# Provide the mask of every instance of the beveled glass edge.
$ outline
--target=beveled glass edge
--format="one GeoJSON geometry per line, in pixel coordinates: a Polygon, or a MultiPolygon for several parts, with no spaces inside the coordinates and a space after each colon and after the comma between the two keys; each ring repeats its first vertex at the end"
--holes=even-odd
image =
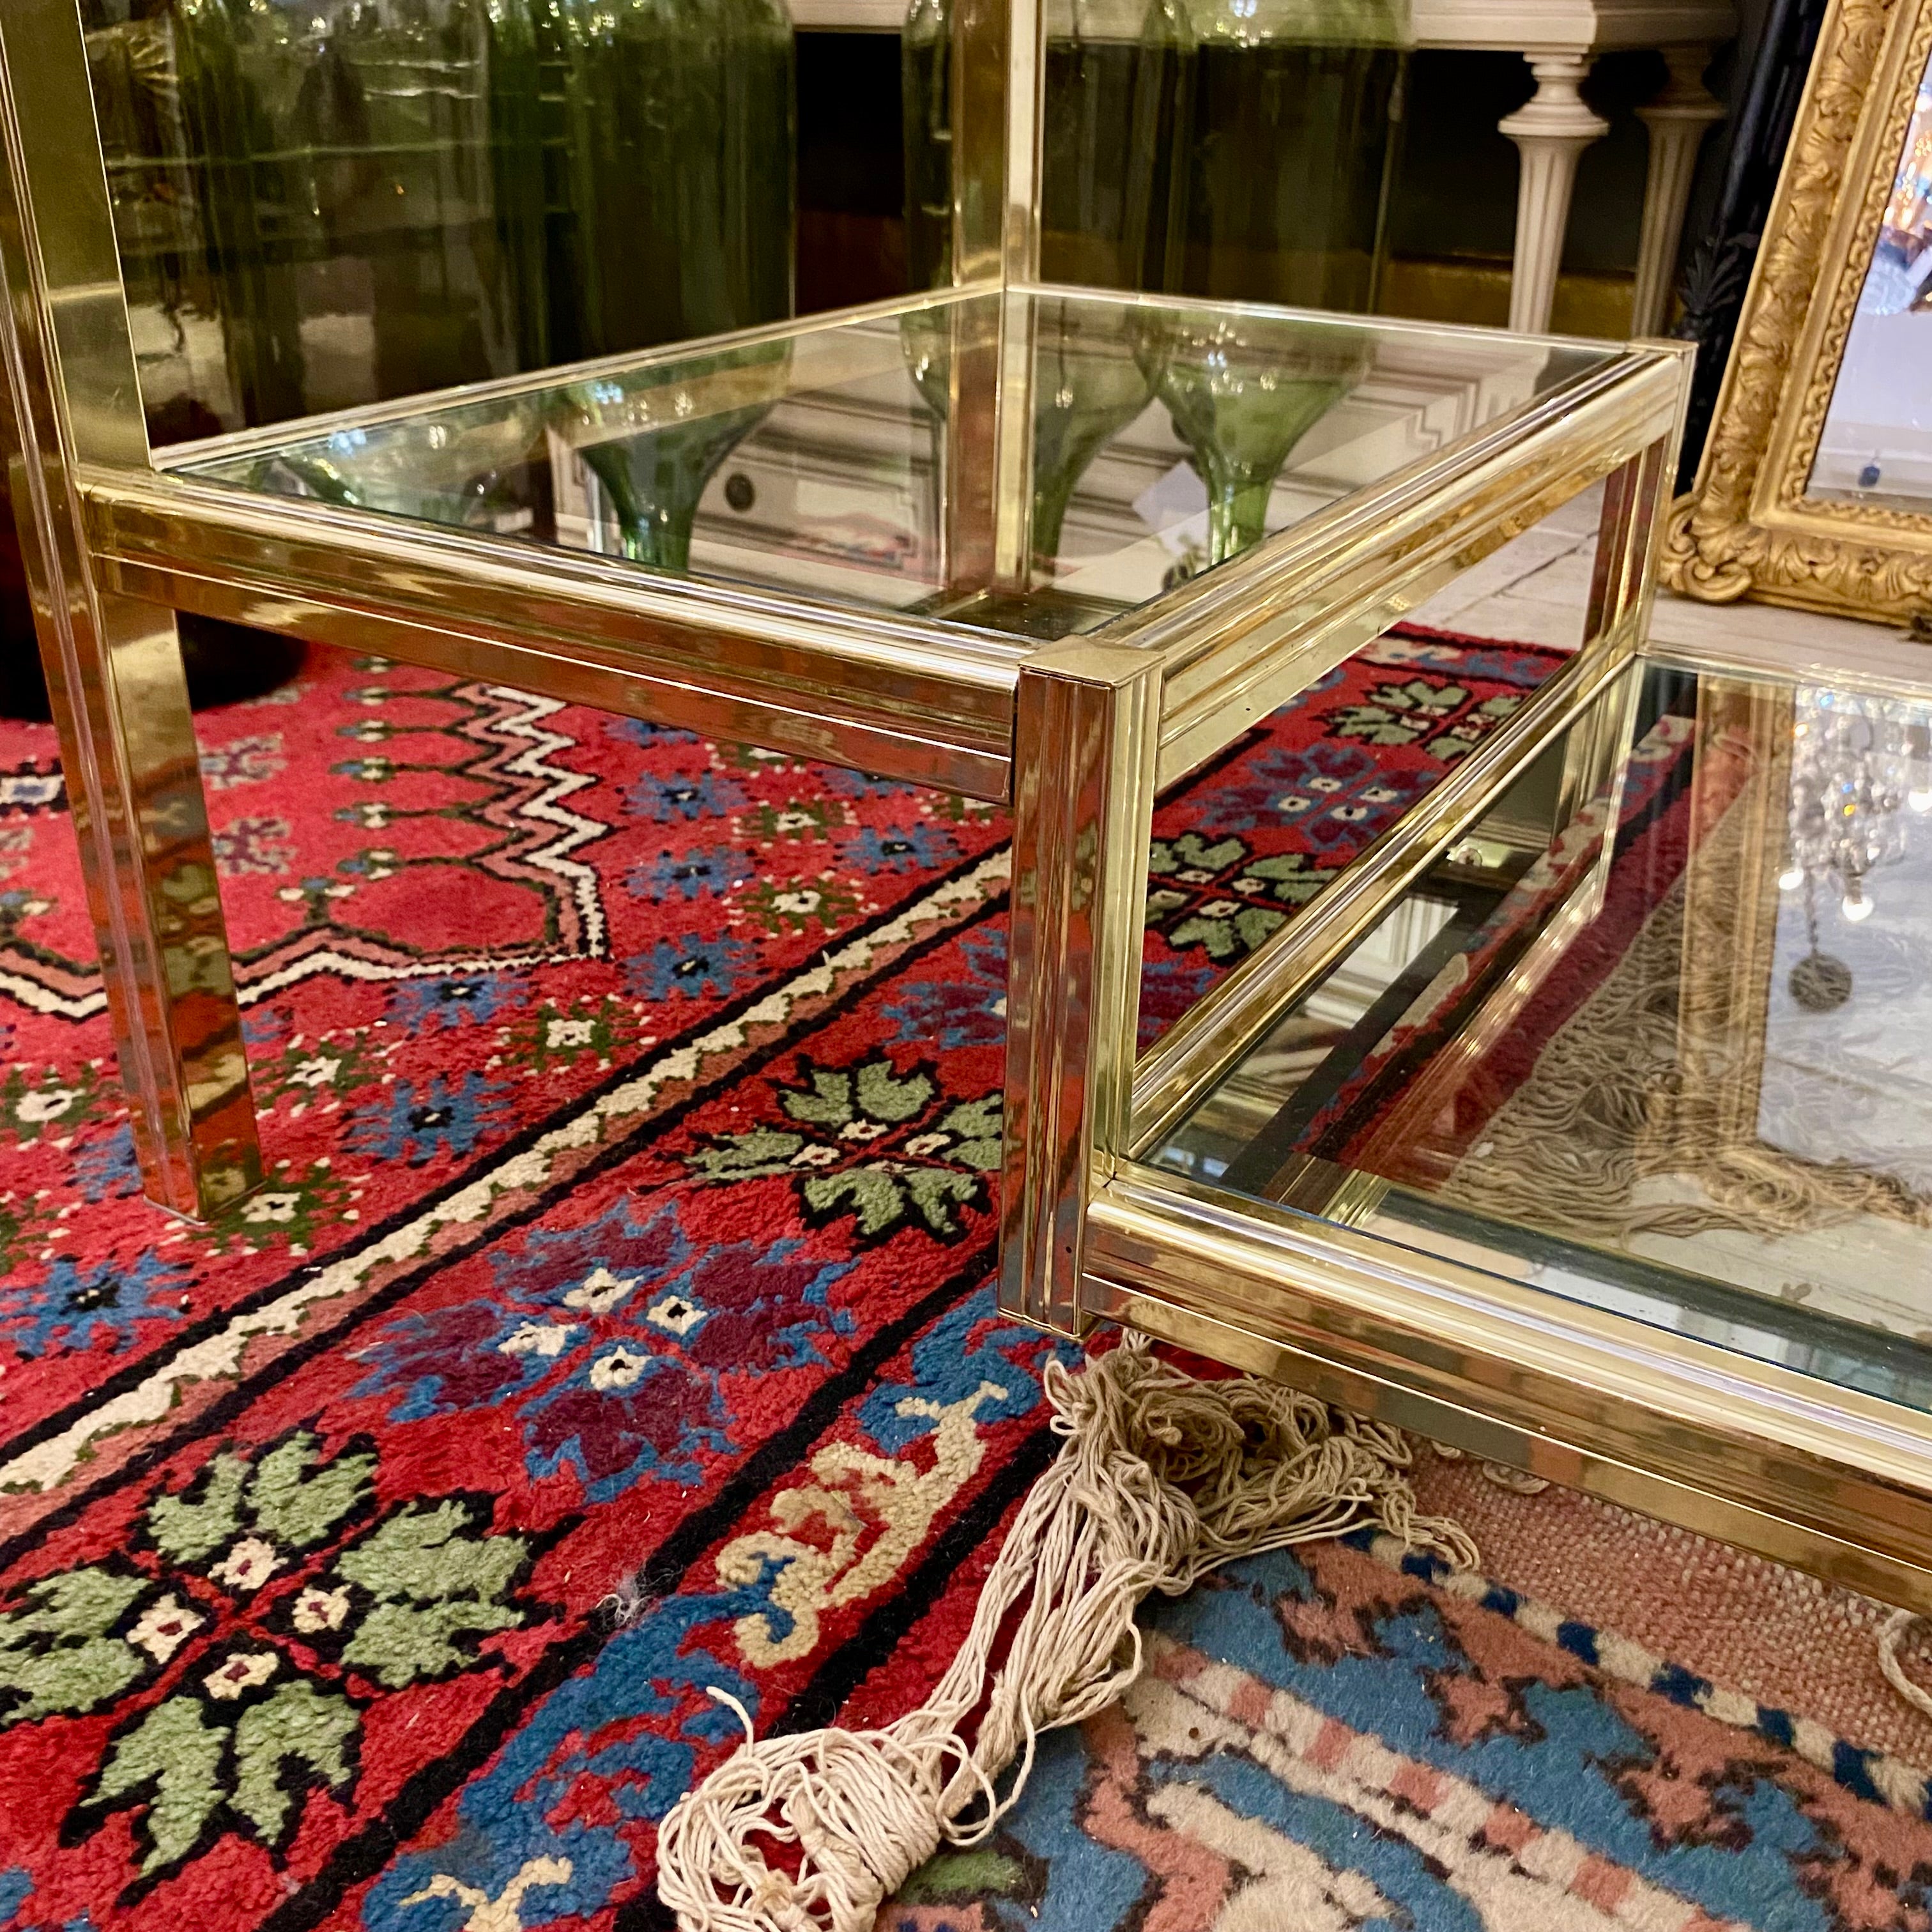
{"type": "Polygon", "coordinates": [[[1089,1316],[1122,1322],[1233,1364],[1269,1374],[1357,1410],[1924,1610],[1932,1601],[1932,1415],[1624,1316],[1591,1307],[1354,1228],[1239,1197],[1135,1162],[1121,1162],[1090,1202],[1082,1296],[1089,1316]]]}
{"type": "Polygon", "coordinates": [[[1571,471],[1577,494],[1654,435],[1678,403],[1677,360],[1653,351],[1636,351],[1576,376],[1399,470],[1342,497],[1148,604],[1124,612],[1089,634],[1096,641],[1161,652],[1174,671],[1215,652],[1216,628],[1268,602],[1284,580],[1331,553],[1385,539],[1384,526],[1397,515],[1474,494],[1504,460],[1524,496],[1571,471]],[[1604,460],[1593,467],[1574,464],[1564,454],[1569,443],[1601,440],[1604,460]],[[1627,412],[1634,420],[1626,436],[1612,436],[1594,418],[1627,412]]]}
{"type": "MultiPolygon", "coordinates": [[[[484,576],[531,566],[645,604],[658,597],[674,600],[686,619],[735,629],[761,593],[749,587],[650,572],[627,560],[530,546],[518,540],[385,512],[327,506],[184,472],[175,458],[202,445],[172,446],[170,467],[141,470],[92,464],[82,472],[102,560],[176,566],[193,577],[207,554],[166,533],[176,525],[202,541],[213,530],[257,530],[267,540],[310,538],[344,544],[358,580],[340,586],[350,599],[369,594],[359,550],[338,519],[354,518],[374,550],[392,550],[395,532],[416,549],[440,552],[448,619],[461,620],[465,559],[484,576]],[[136,506],[148,520],[136,541],[126,514],[136,506]]],[[[1537,448],[1522,448],[1524,416],[1545,416],[1538,430],[1558,435],[1582,402],[1572,382],[1556,390],[1317,514],[1309,530],[1297,525],[1146,608],[1129,610],[1091,634],[1096,642],[1144,644],[1132,634],[1157,619],[1163,631],[1194,622],[1200,590],[1212,586],[1213,608],[1226,622],[1261,612],[1306,554],[1335,542],[1337,527],[1385,519],[1403,496],[1432,501],[1444,486],[1429,481],[1448,462],[1464,473],[1503,449],[1534,458],[1537,448]]],[[[923,619],[886,610],[863,612],[801,592],[774,593],[789,608],[814,614],[828,640],[857,626],[930,650],[956,640],[972,656],[1016,663],[1034,647],[1030,639],[954,620],[923,619]]],[[[404,404],[304,419],[303,436],[292,439],[290,424],[244,434],[250,448],[274,448],[350,424],[400,420],[422,412],[422,398],[404,404]]],[[[856,314],[887,316],[982,299],[994,291],[967,286],[813,320],[813,329],[834,328],[856,314]]],[[[712,346],[784,337],[799,330],[796,322],[710,339],[712,346]]],[[[1624,358],[1631,374],[1664,360],[1640,354],[1624,358]]],[[[260,551],[248,560],[259,572],[273,574],[273,560],[260,551]]],[[[664,352],[664,360],[682,360],[692,350],[683,344],[664,352]]],[[[216,439],[225,454],[241,450],[240,438],[216,439]]],[[[478,388],[441,393],[474,400],[478,388]]],[[[547,386],[545,376],[522,386],[547,386]]],[[[308,594],[324,594],[313,580],[308,594]]]]}
{"type": "MultiPolygon", "coordinates": [[[[324,438],[339,430],[382,426],[448,410],[502,402],[607,376],[646,372],[740,347],[798,339],[856,322],[881,320],[997,298],[1070,298],[1148,309],[1162,308],[1346,326],[1379,334],[1495,344],[1499,332],[1464,325],[1430,323],[1407,318],[1352,316],[1262,303],[1118,290],[1083,284],[978,280],[652,346],[283,421],[275,424],[170,443],[152,452],[154,467],[171,472],[324,438]]],[[[1597,352],[1612,362],[1628,357],[1631,345],[1588,338],[1515,334],[1510,340],[1552,350],[1597,352]]]]}
{"type": "Polygon", "coordinates": [[[1701,676],[1791,686],[1822,686],[1932,706],[1932,652],[1912,645],[1926,656],[1926,669],[1916,678],[1866,666],[1815,662],[1798,664],[1738,657],[1734,649],[1685,641],[1652,640],[1642,647],[1646,661],[1701,676]]]}

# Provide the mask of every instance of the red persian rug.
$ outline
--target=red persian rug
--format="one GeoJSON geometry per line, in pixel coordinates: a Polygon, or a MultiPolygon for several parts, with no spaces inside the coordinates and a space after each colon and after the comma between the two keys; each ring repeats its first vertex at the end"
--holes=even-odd
{"type": "MultiPolygon", "coordinates": [[[[511,1932],[656,1927],[654,1823],[736,1737],[708,1688],[729,1689],[769,1731],[887,1714],[916,1700],[949,1658],[1006,1516],[1052,1453],[1037,1386],[1042,1340],[998,1318],[988,1288],[1003,1059],[1004,826],[958,801],[417,671],[316,653],[297,685],[200,720],[270,1183],[208,1229],[175,1225],[140,1198],[50,731],[0,729],[0,1928],[511,1932]],[[643,1612],[615,1630],[605,1600],[635,1570],[643,1612]]],[[[1510,1593],[1361,1549],[1252,1566],[1168,1613],[1146,1696],[1055,1754],[1027,1805],[976,1862],[941,1862],[882,1922],[898,1926],[1226,1927],[1352,1925],[1905,1927],[1922,1924],[1922,1780],[1846,1744],[1819,1771],[1791,1720],[1527,1607],[1510,1593]]],[[[1365,652],[1165,801],[1154,830],[1144,1022],[1167,1024],[1557,666],[1551,655],[1415,635],[1365,652]]]]}

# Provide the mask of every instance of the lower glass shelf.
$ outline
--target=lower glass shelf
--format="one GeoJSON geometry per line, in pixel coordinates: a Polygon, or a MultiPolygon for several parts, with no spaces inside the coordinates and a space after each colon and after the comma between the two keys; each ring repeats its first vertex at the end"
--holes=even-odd
{"type": "Polygon", "coordinates": [[[1432,864],[1376,925],[1277,1015],[1258,1042],[1141,1158],[1231,1202],[1265,1202],[1886,1400],[1932,1409],[1932,701],[1648,665],[1606,696],[1623,749],[1609,786],[1552,817],[1550,762],[1432,864]]]}

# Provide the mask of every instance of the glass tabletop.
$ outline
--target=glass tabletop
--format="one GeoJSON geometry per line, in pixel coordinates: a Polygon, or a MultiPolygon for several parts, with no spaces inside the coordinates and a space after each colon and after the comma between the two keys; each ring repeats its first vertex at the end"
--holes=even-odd
{"type": "Polygon", "coordinates": [[[613,361],[163,454],[177,473],[260,493],[314,499],[628,560],[661,571],[944,618],[1004,635],[1046,638],[1088,630],[1318,510],[1442,451],[1614,359],[1617,348],[1248,307],[1082,294],[983,292],[925,298],[895,311],[808,322],[732,342],[613,361]],[[995,574],[994,431],[1002,400],[1030,417],[1030,562],[995,574]]]}
{"type": "Polygon", "coordinates": [[[1932,1408],[1932,702],[1650,667],[1629,676],[1304,993],[1146,1159],[1229,1195],[1269,1202],[1889,1398],[1932,1408]]]}

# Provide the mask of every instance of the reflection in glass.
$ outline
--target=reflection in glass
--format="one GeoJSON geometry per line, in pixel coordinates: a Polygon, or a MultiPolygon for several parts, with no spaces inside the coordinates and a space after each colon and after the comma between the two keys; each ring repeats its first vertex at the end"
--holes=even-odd
{"type": "Polygon", "coordinates": [[[1171,289],[1179,284],[1185,179],[1177,158],[1185,152],[1189,91],[1192,82],[1192,34],[1180,0],[1046,0],[1041,183],[1042,274],[1050,281],[1128,289],[1171,289]]]}
{"type": "Polygon", "coordinates": [[[789,346],[782,340],[704,357],[680,366],[674,380],[634,381],[610,375],[572,386],[566,394],[576,414],[568,433],[608,494],[617,520],[622,554],[632,560],[667,570],[682,571],[688,566],[692,527],[705,487],[733,448],[753,429],[784,390],[789,346]]]}
{"type": "Polygon", "coordinates": [[[952,106],[951,82],[952,0],[912,0],[901,31],[902,112],[908,287],[916,290],[943,286],[952,280],[952,106]]]}
{"type": "Polygon", "coordinates": [[[1542,841],[1486,831],[1444,854],[1373,931],[1299,1000],[1156,1153],[1156,1162],[1229,1190],[1346,1220],[1394,1240],[1932,1407],[1932,1275],[1924,1248],[1932,1225],[1932,779],[1927,704],[1654,670],[1613,741],[1628,748],[1609,783],[1573,794],[1542,841]],[[1820,821],[1853,803],[1850,844],[1820,821]]]}
{"type": "Polygon", "coordinates": [[[146,346],[150,412],[165,404],[170,382],[224,423],[257,422],[501,374],[542,358],[541,189],[532,144],[537,82],[528,16],[479,0],[327,0],[304,6],[180,0],[140,19],[101,19],[89,38],[139,345],[146,346]],[[212,322],[218,330],[221,380],[211,380],[207,348],[193,336],[212,322]],[[164,218],[154,208],[164,184],[170,204],[164,218]]]}
{"type": "MultiPolygon", "coordinates": [[[[569,321],[586,353],[599,354],[711,335],[779,319],[790,313],[795,216],[793,39],[788,15],[773,0],[562,0],[561,40],[575,256],[583,277],[569,321]]],[[[626,556],[666,568],[683,569],[704,485],[763,413],[770,398],[683,420],[665,415],[666,394],[610,377],[573,388],[569,398],[588,422],[648,422],[645,434],[596,442],[584,454],[609,497],[626,556]]],[[[730,388],[724,360],[694,365],[692,378],[705,391],[730,388]]],[[[783,350],[748,353],[747,367],[783,361],[783,350]]]]}
{"type": "Polygon", "coordinates": [[[1144,332],[1132,327],[1131,310],[1044,299],[1037,304],[1035,338],[1033,549],[1037,568],[1049,574],[1060,553],[1063,521],[1076,486],[1100,450],[1142,413],[1152,397],[1160,367],[1157,350],[1148,346],[1144,332]]]}
{"type": "Polygon", "coordinates": [[[1362,381],[1373,365],[1372,339],[1358,330],[1318,325],[1285,328],[1281,321],[1180,310],[1144,326],[1145,354],[1158,359],[1160,396],[1190,451],[1208,494],[1210,564],[1219,564],[1259,541],[1264,535],[1274,483],[1295,447],[1322,418],[1362,381]]]}
{"type": "MultiPolygon", "coordinates": [[[[1032,553],[1036,574],[1050,580],[1060,553],[1065,514],[1083,476],[1102,449],[1144,412],[1152,398],[1158,351],[1148,347],[1146,331],[1126,307],[1045,296],[1033,301],[1032,553]]],[[[908,371],[932,421],[937,469],[950,407],[956,313],[939,308],[902,317],[901,334],[908,371]]]]}
{"type": "Polygon", "coordinates": [[[1932,66],[1928,68],[1906,133],[1898,170],[1844,349],[1808,487],[1808,494],[1920,511],[1932,503],[1932,66]]]}
{"type": "Polygon", "coordinates": [[[1804,892],[1816,956],[1815,895],[1822,889],[1835,892],[1845,920],[1856,925],[1871,916],[1874,904],[1867,882],[1872,874],[1903,854],[1908,826],[1900,814],[1908,806],[1918,814],[1932,809],[1932,748],[1922,714],[1879,702],[1844,701],[1831,691],[1801,692],[1794,717],[1786,864],[1778,881],[1781,891],[1804,892]]]}
{"type": "Polygon", "coordinates": [[[188,456],[176,466],[206,481],[270,493],[342,494],[338,500],[577,549],[627,549],[648,564],[876,608],[928,610],[1006,634],[1036,637],[1087,629],[1158,596],[1205,551],[1210,502],[1195,464],[1218,483],[1224,551],[1247,539],[1278,472],[1267,527],[1284,528],[1600,368],[1615,351],[1532,346],[1495,332],[1414,330],[1134,298],[975,292],[933,298],[886,314],[786,326],[759,350],[688,347],[520,381],[483,397],[468,393],[292,430],[278,444],[188,456]],[[970,532],[949,529],[944,458],[956,386],[976,434],[992,430],[1003,352],[1026,400],[1036,443],[1034,580],[986,598],[988,548],[970,532]],[[1385,352],[1400,357],[1400,379],[1302,430],[1385,352]],[[1163,364],[1178,343],[1194,360],[1180,376],[1163,364]],[[1198,455],[1169,420],[1168,398],[1198,455]]]}
{"type": "Polygon", "coordinates": [[[542,438],[514,412],[478,409],[449,421],[428,424],[405,422],[338,430],[324,440],[256,460],[256,488],[284,489],[343,506],[373,509],[450,526],[514,533],[530,527],[535,518],[534,465],[542,454],[542,438]]]}
{"type": "Polygon", "coordinates": [[[506,376],[562,359],[711,334],[783,317],[790,311],[794,204],[792,29],[775,0],[86,0],[88,52],[143,388],[157,441],[166,442],[506,376]]]}
{"type": "MultiPolygon", "coordinates": [[[[1190,79],[1190,31],[1180,0],[1045,0],[1041,194],[1041,272],[1046,280],[1079,286],[1161,290],[1178,284],[1184,182],[1180,169],[1190,79]]],[[[953,0],[911,0],[902,33],[902,116],[909,286],[918,290],[943,286],[952,280],[951,44],[953,0]]]]}

